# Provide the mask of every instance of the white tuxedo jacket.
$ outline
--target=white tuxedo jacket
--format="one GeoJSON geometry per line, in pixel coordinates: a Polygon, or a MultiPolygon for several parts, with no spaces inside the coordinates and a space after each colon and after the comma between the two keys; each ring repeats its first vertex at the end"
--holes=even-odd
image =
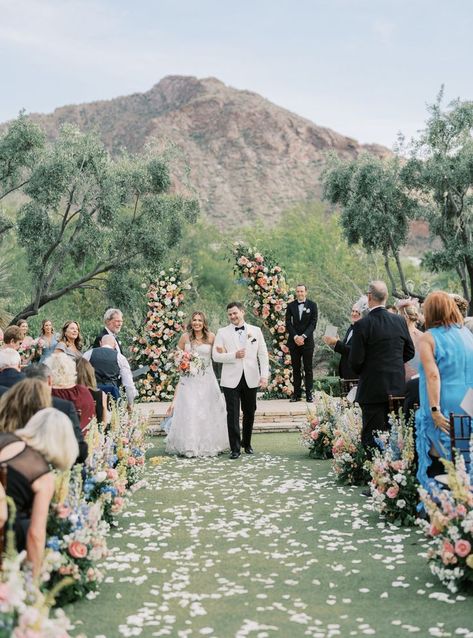
{"type": "Polygon", "coordinates": [[[234,388],[238,385],[244,371],[246,381],[249,387],[258,387],[261,378],[269,379],[269,361],[267,348],[260,328],[246,324],[246,343],[242,345],[238,334],[235,330],[235,326],[231,323],[229,326],[219,329],[215,338],[212,354],[214,361],[222,363],[221,387],[234,388]],[[235,352],[245,346],[246,354],[243,359],[236,358],[235,352]],[[218,346],[226,351],[222,353],[217,352],[218,346]]]}

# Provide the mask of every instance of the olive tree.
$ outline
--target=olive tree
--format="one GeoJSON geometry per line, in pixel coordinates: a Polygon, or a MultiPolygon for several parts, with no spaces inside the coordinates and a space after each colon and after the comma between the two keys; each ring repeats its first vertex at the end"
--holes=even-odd
{"type": "Polygon", "coordinates": [[[23,185],[27,201],[19,208],[15,228],[18,245],[24,249],[32,282],[31,302],[17,311],[14,321],[36,315],[41,307],[74,290],[103,286],[110,273],[118,277],[146,265],[149,269],[158,269],[167,251],[179,241],[184,224],[196,220],[197,202],[169,193],[170,177],[167,163],[158,157],[132,156],[123,153],[113,161],[96,135],[83,133],[67,124],[61,130],[55,141],[44,148],[23,185]]]}

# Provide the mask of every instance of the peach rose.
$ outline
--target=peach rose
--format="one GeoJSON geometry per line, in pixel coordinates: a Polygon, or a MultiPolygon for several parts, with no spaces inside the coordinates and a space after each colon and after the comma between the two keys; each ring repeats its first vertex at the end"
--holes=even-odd
{"type": "Polygon", "coordinates": [[[130,466],[134,466],[136,463],[136,461],[134,457],[129,457],[128,460],[128,465],[130,466]]]}
{"type": "Polygon", "coordinates": [[[88,550],[86,545],[78,541],[73,541],[69,544],[68,549],[69,553],[72,557],[78,559],[87,557],[88,550]]]}
{"type": "Polygon", "coordinates": [[[471,550],[471,545],[469,541],[464,539],[461,539],[455,542],[455,552],[459,557],[464,558],[470,554],[471,550]]]}
{"type": "Polygon", "coordinates": [[[399,490],[398,486],[391,486],[386,492],[387,497],[393,499],[397,497],[399,490]]]}

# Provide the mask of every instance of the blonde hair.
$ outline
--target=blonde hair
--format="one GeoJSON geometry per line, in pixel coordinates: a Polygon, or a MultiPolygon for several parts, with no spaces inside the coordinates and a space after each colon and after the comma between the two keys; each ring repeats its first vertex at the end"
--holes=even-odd
{"type": "Polygon", "coordinates": [[[53,386],[60,387],[67,387],[76,385],[77,381],[77,376],[76,365],[73,359],[64,353],[59,352],[55,352],[43,362],[50,369],[53,382],[53,386]]]}
{"type": "Polygon", "coordinates": [[[41,454],[47,461],[57,468],[63,471],[71,468],[78,456],[79,450],[71,421],[65,414],[54,408],[47,408],[41,410],[31,417],[23,429],[17,430],[16,435],[32,448],[41,454]]]}
{"type": "Polygon", "coordinates": [[[14,432],[25,425],[32,416],[39,411],[45,408],[49,408],[52,404],[51,392],[47,384],[39,379],[27,378],[17,383],[8,390],[0,399],[0,431],[7,432],[14,432]]]}

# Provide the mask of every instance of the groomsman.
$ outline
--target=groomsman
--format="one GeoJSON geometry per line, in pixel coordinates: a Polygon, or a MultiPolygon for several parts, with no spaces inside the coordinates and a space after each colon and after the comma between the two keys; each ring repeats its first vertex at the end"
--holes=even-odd
{"type": "Polygon", "coordinates": [[[290,402],[301,401],[301,384],[302,380],[301,369],[303,363],[306,398],[308,402],[313,402],[313,369],[312,365],[313,355],[315,345],[313,335],[316,325],[318,316],[316,303],[307,299],[307,287],[303,284],[299,284],[296,288],[296,300],[288,304],[286,314],[286,331],[288,335],[288,347],[290,352],[293,371],[294,392],[290,402]]]}

